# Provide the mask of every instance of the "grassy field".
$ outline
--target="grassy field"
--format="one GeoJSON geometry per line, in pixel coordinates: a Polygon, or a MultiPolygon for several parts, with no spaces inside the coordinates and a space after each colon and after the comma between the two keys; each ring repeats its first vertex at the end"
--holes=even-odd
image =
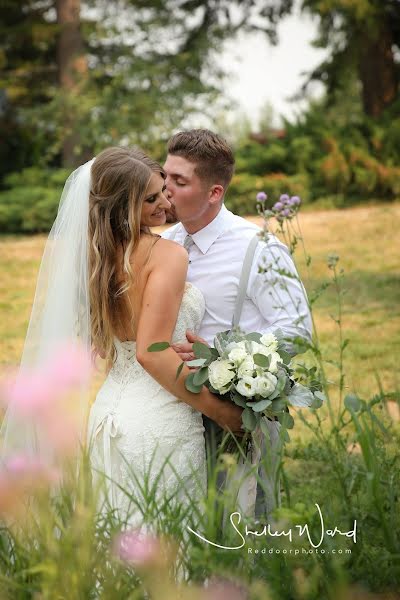
{"type": "MultiPolygon", "coordinates": [[[[345,411],[339,429],[326,418],[327,406],[310,419],[308,410],[303,420],[297,415],[295,428],[290,434],[292,442],[285,446],[281,464],[282,506],[276,517],[282,523],[312,523],[315,540],[319,537],[318,519],[313,518],[317,502],[331,525],[347,532],[357,518],[357,544],[350,544],[352,555],[330,556],[331,549],[343,547],[345,541],[325,541],[326,555],[273,556],[248,557],[246,549],[239,554],[189,543],[184,553],[194,581],[203,581],[205,574],[217,574],[269,587],[271,593],[259,591],[248,597],[287,600],[378,599],[397,600],[400,578],[400,555],[398,499],[400,495],[399,464],[400,425],[397,419],[390,423],[381,403],[366,412],[345,411]],[[358,586],[353,591],[345,584],[358,586]],[[366,590],[381,593],[371,595],[366,590]]],[[[331,279],[332,274],[327,265],[328,254],[336,253],[340,258],[338,267],[343,269],[343,334],[351,341],[345,352],[346,391],[355,391],[368,400],[378,391],[377,373],[385,392],[400,391],[397,361],[400,340],[399,287],[399,256],[395,241],[400,214],[400,203],[302,214],[300,223],[307,250],[313,259],[308,269],[299,250],[299,268],[310,297],[315,289],[331,279]]],[[[65,589],[84,590],[71,592],[73,597],[86,597],[90,588],[98,596],[98,576],[109,586],[104,598],[127,597],[138,583],[133,572],[120,569],[111,574],[109,555],[110,536],[117,530],[113,516],[106,520],[99,514],[92,525],[91,509],[70,499],[76,492],[73,488],[65,493],[59,507],[53,500],[43,506],[44,518],[41,528],[28,527],[10,560],[4,551],[0,553],[0,568],[10,579],[0,577],[0,597],[3,583],[10,599],[15,589],[21,589],[21,598],[30,597],[33,589],[41,597],[60,597],[65,589]]],[[[45,236],[19,237],[0,237],[1,302],[0,307],[1,373],[18,363],[34,294],[35,280],[45,240],[45,236]]],[[[337,298],[331,285],[315,304],[314,316],[324,360],[333,362],[338,356],[337,298]]],[[[181,515],[176,519],[167,509],[160,532],[177,540],[181,539],[181,515]]],[[[215,489],[206,508],[205,523],[215,523],[215,489]]],[[[159,504],[151,490],[145,507],[152,521],[159,504]]],[[[339,374],[328,362],[328,376],[334,383],[339,374]]],[[[159,581],[160,567],[151,570],[152,580],[159,581]]],[[[261,537],[253,542],[261,549],[265,543],[261,537]]],[[[93,392],[102,379],[98,375],[93,385],[93,392]]],[[[338,398],[332,383],[333,404],[338,398]]]]}
{"type": "MultiPolygon", "coordinates": [[[[361,207],[337,211],[307,212],[301,215],[300,222],[307,251],[312,257],[311,266],[306,270],[300,249],[296,251],[301,274],[309,292],[331,278],[331,272],[327,266],[327,258],[330,253],[337,253],[340,258],[339,266],[344,269],[343,325],[345,337],[350,340],[345,356],[346,385],[348,390],[355,391],[368,399],[377,389],[376,373],[378,373],[385,391],[391,392],[400,389],[397,363],[400,341],[400,266],[399,247],[396,242],[398,224],[400,220],[400,204],[387,204],[379,206],[361,207]]],[[[37,271],[45,241],[45,236],[23,237],[8,236],[0,238],[0,261],[1,283],[0,306],[0,336],[2,343],[0,354],[1,371],[18,363],[34,294],[37,271]]],[[[338,329],[332,317],[337,314],[337,304],[334,289],[331,285],[316,303],[314,315],[325,358],[336,360],[338,346],[338,329]]]]}

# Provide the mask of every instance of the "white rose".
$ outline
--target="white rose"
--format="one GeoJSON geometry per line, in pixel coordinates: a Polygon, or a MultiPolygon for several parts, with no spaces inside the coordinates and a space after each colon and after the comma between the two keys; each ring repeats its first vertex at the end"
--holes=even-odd
{"type": "Polygon", "coordinates": [[[245,352],[247,351],[241,347],[237,347],[235,348],[234,348],[229,352],[228,359],[237,366],[249,355],[245,352]]]}
{"type": "Polygon", "coordinates": [[[247,355],[256,353],[258,350],[259,344],[256,342],[252,340],[242,340],[236,344],[236,347],[239,348],[243,349],[246,353],[247,355]]]}
{"type": "Polygon", "coordinates": [[[232,369],[232,365],[230,361],[222,359],[218,359],[210,364],[208,368],[209,378],[210,383],[212,387],[216,390],[220,392],[224,392],[228,390],[230,383],[234,377],[234,372],[230,369],[232,369]]]}
{"type": "Polygon", "coordinates": [[[282,363],[282,360],[278,352],[273,352],[269,355],[270,357],[270,365],[268,369],[271,373],[276,373],[278,369],[278,363],[282,363]]]}
{"type": "Polygon", "coordinates": [[[260,343],[265,346],[271,349],[271,351],[276,351],[278,347],[278,341],[274,334],[270,333],[267,333],[262,336],[260,340],[260,343]]]}
{"type": "Polygon", "coordinates": [[[261,344],[257,344],[255,350],[254,348],[253,353],[259,353],[264,355],[265,356],[270,356],[273,352],[274,351],[270,348],[261,344]]]}
{"type": "Polygon", "coordinates": [[[233,342],[232,342],[228,344],[224,347],[224,351],[227,355],[233,348],[236,348],[237,344],[233,342]]]}
{"type": "Polygon", "coordinates": [[[254,354],[259,353],[260,349],[262,346],[258,343],[254,341],[249,341],[251,342],[248,342],[251,353],[254,354]]]}
{"type": "Polygon", "coordinates": [[[268,397],[275,389],[277,382],[277,378],[272,374],[267,372],[262,376],[256,378],[256,393],[260,395],[264,398],[268,397]]]}
{"type": "Polygon", "coordinates": [[[243,348],[245,351],[246,349],[247,342],[244,340],[241,341],[236,344],[237,349],[238,348],[243,348]]]}
{"type": "Polygon", "coordinates": [[[239,379],[240,378],[242,378],[246,376],[250,376],[252,375],[255,368],[254,362],[252,357],[248,355],[247,354],[245,358],[243,361],[240,365],[237,371],[239,379]]]}
{"type": "Polygon", "coordinates": [[[256,379],[249,376],[245,376],[239,380],[236,386],[236,389],[242,396],[250,398],[255,396],[256,392],[256,379]]]}

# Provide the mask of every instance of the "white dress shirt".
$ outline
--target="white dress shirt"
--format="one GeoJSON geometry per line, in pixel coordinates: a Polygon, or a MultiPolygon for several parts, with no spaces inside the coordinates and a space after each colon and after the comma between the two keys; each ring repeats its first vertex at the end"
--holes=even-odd
{"type": "MultiPolygon", "coordinates": [[[[191,236],[194,242],[189,251],[190,263],[188,269],[187,281],[192,283],[201,290],[205,298],[206,310],[199,333],[208,343],[212,344],[215,334],[230,329],[236,301],[243,261],[250,241],[260,229],[255,225],[232,213],[223,205],[220,211],[211,223],[191,236]]],[[[269,233],[268,242],[260,241],[257,246],[252,265],[239,327],[246,332],[268,333],[280,329],[286,337],[300,336],[309,340],[311,336],[311,321],[305,289],[298,279],[297,272],[287,247],[274,236],[269,233]],[[268,267],[272,266],[263,273],[259,273],[259,266],[268,267]],[[284,272],[277,273],[276,268],[284,272]]],[[[182,245],[188,233],[180,222],[162,233],[164,238],[173,240],[182,245]]]]}

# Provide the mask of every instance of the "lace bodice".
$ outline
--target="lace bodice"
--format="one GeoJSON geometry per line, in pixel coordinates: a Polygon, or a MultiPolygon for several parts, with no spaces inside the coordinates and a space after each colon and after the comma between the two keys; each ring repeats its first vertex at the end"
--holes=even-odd
{"type": "MultiPolygon", "coordinates": [[[[187,282],[185,289],[172,338],[172,343],[176,343],[186,341],[186,330],[189,329],[195,333],[198,333],[205,309],[205,303],[203,295],[198,288],[187,282]]],[[[140,364],[136,361],[136,342],[132,341],[121,341],[115,338],[114,342],[117,354],[115,362],[108,375],[116,382],[121,383],[125,380],[132,380],[132,377],[144,374],[144,370],[140,364]]],[[[160,342],[166,340],[159,340],[160,342]]]]}

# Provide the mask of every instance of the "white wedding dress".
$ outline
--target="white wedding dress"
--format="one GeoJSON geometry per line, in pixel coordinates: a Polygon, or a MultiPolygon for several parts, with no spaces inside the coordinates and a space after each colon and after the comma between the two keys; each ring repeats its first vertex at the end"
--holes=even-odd
{"type": "MultiPolygon", "coordinates": [[[[159,502],[167,497],[184,505],[195,505],[206,492],[206,463],[204,430],[201,413],[173,396],[156,382],[142,367],[136,359],[135,342],[114,340],[117,353],[116,360],[98,394],[90,412],[88,428],[88,435],[92,472],[96,481],[98,473],[104,474],[108,501],[131,526],[140,526],[142,522],[141,503],[146,503],[141,491],[144,486],[148,488],[154,486],[154,494],[159,502]],[[131,502],[124,490],[133,495],[137,504],[131,502]]],[[[203,317],[205,305],[202,293],[190,283],[186,285],[172,339],[173,343],[185,341],[187,328],[197,333],[203,317]]]]}

